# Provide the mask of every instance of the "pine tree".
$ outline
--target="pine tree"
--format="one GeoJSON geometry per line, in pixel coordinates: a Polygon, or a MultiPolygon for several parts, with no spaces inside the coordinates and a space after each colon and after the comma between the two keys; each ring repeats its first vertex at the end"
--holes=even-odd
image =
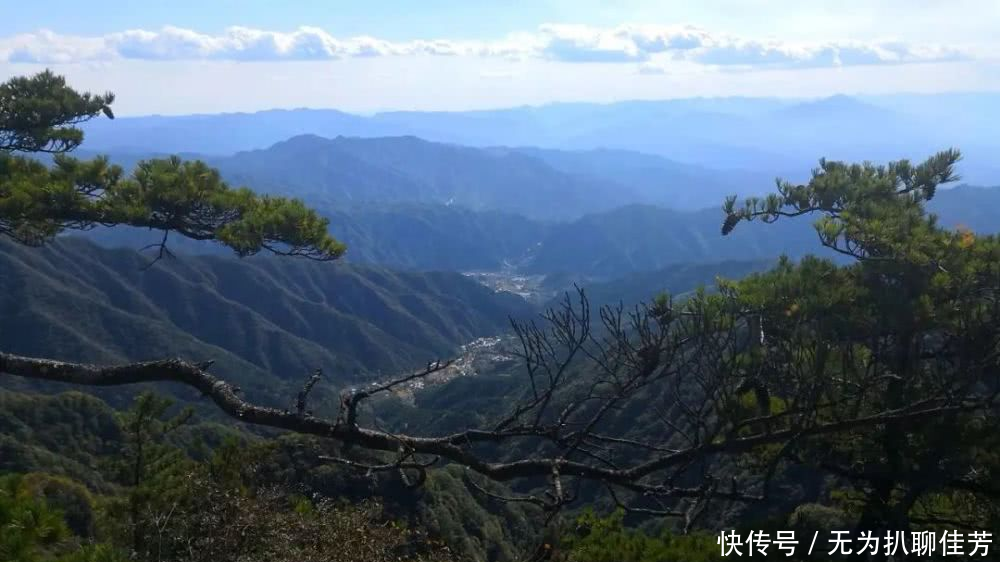
{"type": "Polygon", "coordinates": [[[42,244],[64,230],[85,230],[101,225],[128,225],[164,231],[159,256],[165,255],[167,236],[172,232],[197,240],[214,240],[230,247],[241,257],[264,251],[326,260],[341,256],[346,248],[328,234],[327,221],[298,200],[258,195],[245,188],[233,188],[224,182],[217,171],[198,161],[184,161],[177,157],[141,161],[130,174],[103,157],[83,161],[67,155],[85,140],[78,125],[103,114],[111,119],[113,94],[96,95],[79,93],[66,85],[64,78],[47,71],[33,76],[13,78],[0,85],[0,234],[26,244],[42,244]],[[30,156],[40,154],[54,154],[51,166],[30,156]]]}

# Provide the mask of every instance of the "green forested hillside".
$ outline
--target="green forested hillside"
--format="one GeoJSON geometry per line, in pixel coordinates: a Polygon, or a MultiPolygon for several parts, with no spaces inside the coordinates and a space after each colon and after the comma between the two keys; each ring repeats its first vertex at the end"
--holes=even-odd
{"type": "Polygon", "coordinates": [[[99,457],[113,455],[119,451],[122,435],[113,411],[99,399],[91,395],[77,392],[69,392],[54,396],[16,393],[0,389],[0,472],[24,472],[43,471],[72,477],[98,489],[106,488],[104,478],[100,475],[96,461],[99,457]]]}
{"type": "Polygon", "coordinates": [[[606,213],[591,215],[551,231],[539,248],[536,255],[525,269],[531,272],[565,271],[607,279],[611,279],[635,272],[660,269],[669,265],[697,262],[714,262],[739,259],[772,258],[782,254],[797,256],[816,251],[815,234],[810,227],[808,219],[773,225],[753,225],[745,230],[725,238],[719,235],[718,211],[710,209],[698,212],[686,213],[650,206],[628,206],[606,213]]]}
{"type": "Polygon", "coordinates": [[[505,329],[509,315],[523,314],[529,307],[516,296],[495,293],[456,273],[400,273],[376,268],[293,260],[250,259],[188,256],[178,260],[165,259],[143,272],[148,260],[128,250],[106,250],[84,240],[70,239],[40,250],[0,241],[0,347],[15,353],[102,362],[159,358],[177,355],[196,360],[215,359],[219,373],[270,394],[282,380],[299,381],[315,368],[323,368],[329,379],[340,384],[382,371],[390,373],[451,354],[461,343],[505,329]]]}
{"type": "Polygon", "coordinates": [[[582,284],[590,301],[594,306],[622,304],[626,306],[650,302],[659,294],[666,293],[676,296],[692,291],[700,287],[714,288],[717,278],[734,280],[743,278],[750,274],[765,271],[774,265],[776,260],[762,259],[753,260],[733,260],[714,263],[690,263],[674,265],[652,271],[637,272],[611,281],[587,283],[582,284]]]}
{"type": "Polygon", "coordinates": [[[473,211],[455,206],[400,204],[371,204],[356,207],[334,208],[327,213],[331,221],[331,229],[339,239],[348,240],[351,246],[346,259],[353,262],[380,264],[388,267],[423,270],[436,269],[465,271],[472,270],[497,270],[509,266],[519,266],[529,260],[552,226],[519,215],[494,211],[473,211]]]}
{"type": "MultiPolygon", "coordinates": [[[[66,392],[50,396],[0,390],[0,485],[9,472],[21,482],[38,482],[45,492],[40,498],[68,522],[85,522],[51,540],[50,550],[72,553],[91,541],[113,539],[120,545],[136,540],[127,534],[131,516],[121,511],[123,501],[139,501],[143,511],[139,518],[151,526],[178,518],[171,532],[177,542],[152,547],[171,551],[202,535],[202,525],[209,525],[219,534],[205,545],[222,551],[184,560],[217,560],[216,556],[236,556],[262,548],[239,537],[240,524],[231,522],[236,510],[266,533],[282,528],[282,535],[271,537],[269,548],[294,552],[303,544],[294,529],[266,519],[295,513],[306,514],[307,498],[342,509],[362,508],[369,516],[349,522],[346,531],[356,540],[368,532],[412,532],[407,548],[422,550],[448,545],[429,560],[516,560],[536,535],[529,508],[496,502],[471,492],[462,481],[462,471],[455,467],[431,473],[423,488],[408,490],[396,475],[372,477],[319,460],[316,456],[338,450],[333,444],[288,435],[269,440],[259,439],[233,426],[207,422],[196,416],[168,434],[147,436],[143,443],[157,460],[137,487],[120,473],[136,457],[130,425],[142,397],[128,409],[114,410],[96,397],[79,392],[66,392]],[[275,502],[267,507],[250,503],[232,506],[228,502],[269,497],[275,502]],[[237,532],[228,544],[218,545],[229,528],[237,532]],[[188,518],[201,522],[190,528],[188,518]],[[164,512],[177,514],[164,520],[164,512]]],[[[5,490],[0,489],[0,533],[10,534],[10,523],[4,519],[5,490]]],[[[344,560],[371,560],[375,550],[369,547],[364,558],[345,554],[344,560]]],[[[384,544],[396,561],[407,550],[384,544]]],[[[7,554],[5,542],[0,539],[0,554],[7,554]]],[[[335,518],[328,523],[337,527],[345,523],[335,518]]],[[[329,553],[321,552],[324,561],[331,560],[329,553]]],[[[123,558],[97,558],[110,562],[123,558]]]]}

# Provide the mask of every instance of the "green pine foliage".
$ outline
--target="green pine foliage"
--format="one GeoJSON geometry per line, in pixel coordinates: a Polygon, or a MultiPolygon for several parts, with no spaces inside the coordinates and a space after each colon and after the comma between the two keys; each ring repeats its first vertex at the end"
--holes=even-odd
{"type": "Polygon", "coordinates": [[[131,175],[102,157],[83,161],[66,155],[83,143],[83,132],[76,126],[101,114],[112,117],[113,95],[80,94],[65,84],[64,78],[47,71],[28,77],[15,77],[0,85],[0,234],[28,244],[43,244],[65,229],[84,230],[98,225],[119,224],[162,230],[165,236],[172,231],[196,240],[214,240],[231,248],[242,257],[264,250],[319,259],[337,259],[346,248],[328,234],[327,222],[299,200],[255,195],[251,190],[233,188],[221,180],[219,173],[200,161],[186,162],[177,157],[140,161],[131,175]],[[52,167],[19,153],[55,153],[52,167]]]}
{"type": "Polygon", "coordinates": [[[0,558],[13,562],[40,562],[45,554],[53,549],[69,535],[69,530],[59,513],[37,498],[21,489],[21,478],[17,476],[7,476],[0,479],[0,558]]]}
{"type": "Polygon", "coordinates": [[[571,532],[567,532],[561,544],[554,546],[566,562],[712,562],[722,560],[720,547],[716,544],[716,537],[701,533],[682,535],[666,530],[655,536],[624,525],[624,513],[619,510],[607,516],[601,517],[589,511],[578,517],[571,532]]]}
{"type": "Polygon", "coordinates": [[[123,562],[127,559],[121,550],[108,543],[93,543],[94,501],[89,492],[79,484],[67,479],[39,473],[0,475],[0,560],[7,562],[123,562]]]}

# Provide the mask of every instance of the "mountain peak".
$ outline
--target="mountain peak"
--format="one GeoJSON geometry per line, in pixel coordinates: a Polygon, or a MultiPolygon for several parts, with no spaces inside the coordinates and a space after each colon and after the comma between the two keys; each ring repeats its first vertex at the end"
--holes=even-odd
{"type": "Polygon", "coordinates": [[[890,111],[845,94],[838,94],[831,96],[795,104],[778,110],[774,113],[785,117],[800,118],[820,118],[834,116],[869,117],[890,115],[890,111]]]}

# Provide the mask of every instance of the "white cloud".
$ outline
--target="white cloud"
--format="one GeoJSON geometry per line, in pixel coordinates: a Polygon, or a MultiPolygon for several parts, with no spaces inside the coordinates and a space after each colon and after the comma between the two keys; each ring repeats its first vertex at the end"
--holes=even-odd
{"type": "Polygon", "coordinates": [[[174,27],[165,27],[158,32],[135,30],[112,34],[105,37],[109,50],[122,58],[162,60],[215,59],[244,61],[291,60],[324,60],[354,57],[384,56],[410,54],[418,51],[439,54],[452,54],[456,47],[445,42],[394,43],[367,36],[361,36],[343,40],[334,37],[321,29],[313,27],[302,27],[293,32],[287,33],[240,27],[230,27],[222,35],[209,35],[174,27]]]}
{"type": "Polygon", "coordinates": [[[114,53],[107,49],[105,38],[99,37],[90,38],[61,36],[45,30],[35,33],[18,35],[7,38],[0,38],[0,60],[17,63],[32,63],[55,64],[107,59],[113,57],[114,53]]]}
{"type": "Polygon", "coordinates": [[[721,65],[756,66],[824,67],[931,62],[938,62],[969,59],[970,55],[954,48],[922,46],[915,46],[897,42],[835,42],[815,44],[791,44],[774,41],[732,40],[692,51],[691,60],[707,64],[721,65]]]}
{"type": "Polygon", "coordinates": [[[691,26],[624,25],[612,28],[598,28],[589,26],[549,24],[540,27],[540,34],[545,38],[543,54],[551,59],[575,62],[643,61],[658,53],[674,53],[680,55],[687,51],[704,47],[714,41],[707,31],[691,26]]]}
{"type": "Polygon", "coordinates": [[[575,63],[639,63],[638,72],[645,74],[662,73],[671,62],[680,61],[727,68],[813,68],[934,62],[973,59],[973,53],[956,48],[896,41],[843,41],[806,43],[773,39],[765,40],[714,33],[699,27],[680,25],[625,25],[604,28],[580,25],[546,24],[531,32],[514,33],[499,41],[424,40],[390,41],[368,36],[338,38],[317,27],[302,27],[289,33],[233,26],[216,35],[170,26],[154,31],[135,29],[94,37],[60,35],[46,30],[0,39],[0,62],[51,64],[123,60],[226,60],[235,61],[332,60],[360,57],[384,57],[418,55],[491,57],[519,60],[532,58],[575,63]]]}
{"type": "Polygon", "coordinates": [[[542,54],[551,59],[572,62],[599,62],[632,61],[643,62],[638,71],[645,74],[662,73],[663,61],[680,60],[724,67],[824,67],[952,61],[972,58],[971,54],[956,48],[923,44],[917,45],[897,41],[867,42],[850,41],[810,43],[774,40],[759,40],[714,33],[692,26],[625,25],[612,28],[598,28],[586,26],[546,25],[539,30],[547,39],[542,54]]]}

